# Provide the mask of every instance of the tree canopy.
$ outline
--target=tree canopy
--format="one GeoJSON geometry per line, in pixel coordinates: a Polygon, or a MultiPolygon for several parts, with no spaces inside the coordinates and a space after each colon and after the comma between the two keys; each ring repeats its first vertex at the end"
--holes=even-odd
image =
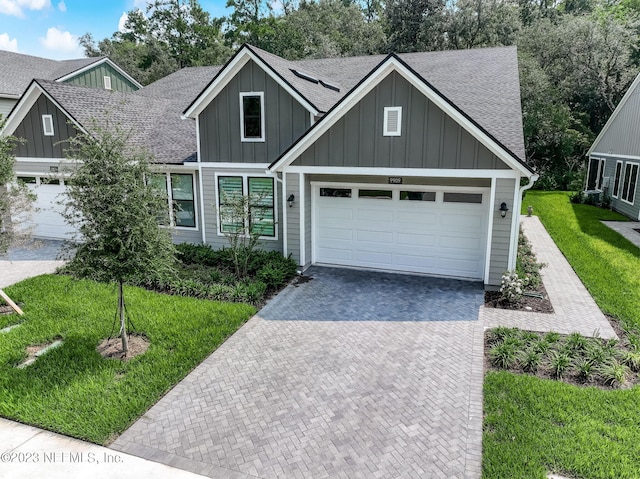
{"type": "Polygon", "coordinates": [[[401,0],[285,0],[276,3],[265,0],[227,0],[229,15],[214,19],[194,0],[156,0],[144,10],[130,11],[124,30],[96,43],[88,33],[83,39],[87,55],[108,55],[143,83],[151,82],[181,67],[224,63],[237,47],[246,42],[288,59],[362,55],[391,52],[426,51],[518,45],[527,158],[544,177],[540,184],[550,187],[566,188],[585,163],[584,154],[637,73],[640,62],[640,0],[613,2],[597,0],[401,0]]]}

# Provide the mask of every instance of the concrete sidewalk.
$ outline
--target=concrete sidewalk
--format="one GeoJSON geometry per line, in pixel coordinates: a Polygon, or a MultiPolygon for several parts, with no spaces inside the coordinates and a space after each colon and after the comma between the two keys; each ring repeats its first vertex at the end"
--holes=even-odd
{"type": "Polygon", "coordinates": [[[130,478],[141,479],[194,479],[203,477],[198,475],[103,447],[0,418],[0,479],[24,479],[28,478],[67,479],[73,478],[112,479],[130,478]]]}

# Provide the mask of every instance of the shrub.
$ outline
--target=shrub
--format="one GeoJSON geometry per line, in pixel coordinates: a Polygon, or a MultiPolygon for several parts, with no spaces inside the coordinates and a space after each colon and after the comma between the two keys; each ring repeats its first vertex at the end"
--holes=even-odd
{"type": "Polygon", "coordinates": [[[518,241],[518,247],[516,267],[516,272],[518,276],[522,281],[522,285],[525,290],[534,290],[538,288],[542,282],[539,270],[545,266],[543,263],[539,263],[530,243],[524,234],[520,226],[518,241]]]}
{"type": "Polygon", "coordinates": [[[589,343],[588,339],[578,333],[572,333],[566,338],[565,346],[568,351],[575,352],[580,352],[585,351],[589,343]]]}
{"type": "Polygon", "coordinates": [[[516,345],[508,342],[504,342],[491,348],[489,355],[494,366],[505,369],[509,369],[513,367],[517,364],[517,356],[516,345]]]}
{"type": "Polygon", "coordinates": [[[571,359],[568,354],[561,352],[555,351],[551,351],[549,355],[548,366],[553,376],[558,379],[562,378],[567,371],[571,363],[571,359]]]}
{"type": "Polygon", "coordinates": [[[493,329],[489,330],[487,337],[488,342],[491,344],[495,344],[503,342],[505,339],[517,337],[520,331],[516,328],[510,328],[501,326],[493,329]]]}
{"type": "Polygon", "coordinates": [[[560,334],[552,331],[545,334],[544,339],[547,343],[552,344],[558,342],[560,339],[560,334]]]}
{"type": "Polygon", "coordinates": [[[501,282],[500,293],[500,299],[507,303],[513,304],[518,302],[522,298],[523,288],[523,282],[515,271],[503,273],[501,282]]]}
{"type": "Polygon", "coordinates": [[[578,378],[579,379],[585,382],[587,382],[592,379],[594,372],[594,367],[592,362],[589,359],[583,358],[576,363],[575,368],[578,378]]]}
{"type": "Polygon", "coordinates": [[[616,359],[610,359],[610,360],[598,368],[598,372],[602,377],[605,384],[615,388],[623,386],[627,381],[629,374],[629,367],[624,364],[619,363],[616,359]]]}
{"type": "Polygon", "coordinates": [[[640,372],[640,350],[633,348],[627,351],[622,354],[622,363],[628,366],[632,371],[636,372],[640,372]]]}
{"type": "Polygon", "coordinates": [[[530,348],[521,352],[521,356],[520,354],[519,362],[525,372],[536,372],[540,364],[542,358],[542,354],[534,348],[530,348]]]}

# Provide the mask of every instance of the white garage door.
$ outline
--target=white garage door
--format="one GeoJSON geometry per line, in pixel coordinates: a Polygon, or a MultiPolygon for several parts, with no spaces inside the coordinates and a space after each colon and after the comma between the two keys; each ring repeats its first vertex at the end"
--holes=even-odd
{"type": "Polygon", "coordinates": [[[489,195],[489,189],[440,189],[425,187],[412,187],[358,186],[314,185],[314,259],[315,263],[352,266],[478,279],[483,279],[485,261],[489,195]]]}
{"type": "Polygon", "coordinates": [[[75,231],[72,227],[67,224],[61,214],[64,210],[63,206],[59,204],[59,201],[64,199],[65,188],[58,179],[50,180],[52,179],[42,178],[37,178],[37,183],[31,183],[36,182],[36,178],[23,178],[31,182],[27,185],[36,195],[35,210],[31,215],[30,219],[24,222],[26,226],[31,227],[32,235],[37,237],[55,239],[70,239],[75,231]]]}

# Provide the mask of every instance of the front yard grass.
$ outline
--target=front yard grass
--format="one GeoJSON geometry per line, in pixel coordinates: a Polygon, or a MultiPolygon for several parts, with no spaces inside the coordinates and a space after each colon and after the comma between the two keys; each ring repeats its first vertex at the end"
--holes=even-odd
{"type": "MultiPolygon", "coordinates": [[[[490,372],[485,377],[484,392],[483,477],[490,479],[507,478],[545,478],[548,471],[584,479],[640,478],[640,387],[621,391],[584,387],[505,372],[490,372]]],[[[523,214],[530,204],[553,239],[603,311],[619,320],[629,332],[636,335],[640,325],[640,249],[612,230],[601,224],[599,220],[626,220],[616,213],[591,206],[569,203],[569,193],[529,191],[523,203],[523,214]]]]}
{"type": "Polygon", "coordinates": [[[145,335],[150,340],[150,347],[145,353],[126,362],[104,358],[95,350],[98,343],[113,332],[116,301],[116,287],[88,281],[75,281],[63,275],[45,275],[24,281],[6,289],[11,298],[24,304],[25,317],[0,316],[0,328],[20,321],[22,326],[0,335],[0,415],[6,417],[100,444],[106,444],[125,429],[244,323],[256,310],[247,304],[232,304],[165,295],[134,287],[126,287],[125,296],[128,311],[137,332],[145,335]],[[33,365],[20,369],[14,367],[26,357],[26,346],[50,342],[59,338],[64,341],[63,345],[42,355],[33,365]]]}

